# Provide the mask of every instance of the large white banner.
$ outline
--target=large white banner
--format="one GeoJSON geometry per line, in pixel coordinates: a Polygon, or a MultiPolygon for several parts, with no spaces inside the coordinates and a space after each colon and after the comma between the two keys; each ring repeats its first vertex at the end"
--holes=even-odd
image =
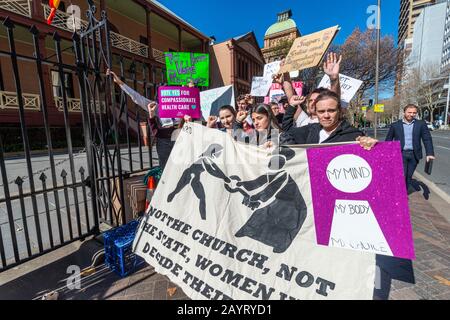
{"type": "Polygon", "coordinates": [[[372,299],[375,275],[375,255],[342,249],[317,245],[307,157],[304,149],[283,148],[270,151],[234,141],[232,136],[215,129],[209,129],[193,123],[184,126],[172,152],[147,214],[140,224],[134,244],[135,252],[142,257],[160,273],[167,276],[193,299],[372,299]]]}

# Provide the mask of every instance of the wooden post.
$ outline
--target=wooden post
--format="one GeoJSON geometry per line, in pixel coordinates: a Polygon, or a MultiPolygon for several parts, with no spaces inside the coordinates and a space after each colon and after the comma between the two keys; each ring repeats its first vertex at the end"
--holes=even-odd
{"type": "Polygon", "coordinates": [[[181,52],[182,50],[182,29],[180,25],[177,25],[178,31],[178,51],[181,52]]]}

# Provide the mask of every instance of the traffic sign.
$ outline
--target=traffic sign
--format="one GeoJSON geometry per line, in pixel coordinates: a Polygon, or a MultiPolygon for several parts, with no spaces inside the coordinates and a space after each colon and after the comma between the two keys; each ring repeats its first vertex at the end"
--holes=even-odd
{"type": "Polygon", "coordinates": [[[384,113],[385,111],[385,105],[383,104],[376,104],[374,107],[374,112],[377,113],[384,113]]]}

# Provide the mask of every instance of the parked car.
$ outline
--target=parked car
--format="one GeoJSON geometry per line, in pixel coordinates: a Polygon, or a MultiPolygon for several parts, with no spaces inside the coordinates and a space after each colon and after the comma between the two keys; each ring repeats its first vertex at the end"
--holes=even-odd
{"type": "Polygon", "coordinates": [[[428,122],[427,121],[427,126],[430,131],[434,131],[435,129],[435,128],[432,123],[428,122]]]}

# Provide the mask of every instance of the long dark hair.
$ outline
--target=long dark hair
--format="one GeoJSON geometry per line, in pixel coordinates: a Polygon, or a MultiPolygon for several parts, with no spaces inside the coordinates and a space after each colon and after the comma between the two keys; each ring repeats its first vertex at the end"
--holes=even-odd
{"type": "Polygon", "coordinates": [[[276,129],[280,131],[281,133],[282,129],[279,125],[278,121],[274,115],[270,105],[266,104],[259,104],[259,105],[252,107],[250,114],[256,113],[266,115],[269,119],[269,130],[272,129],[276,129]]]}

